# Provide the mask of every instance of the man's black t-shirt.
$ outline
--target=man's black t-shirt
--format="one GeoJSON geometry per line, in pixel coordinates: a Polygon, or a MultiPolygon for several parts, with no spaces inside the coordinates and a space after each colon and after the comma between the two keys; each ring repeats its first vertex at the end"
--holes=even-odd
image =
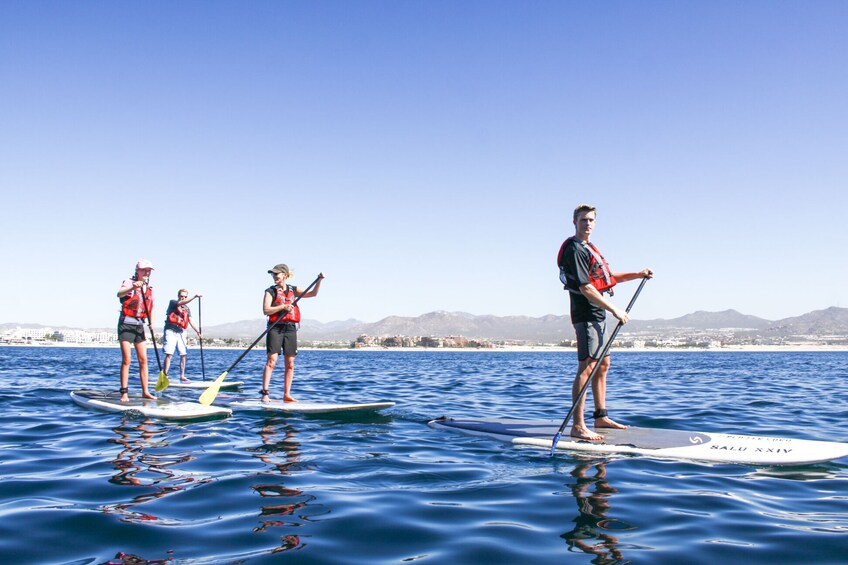
{"type": "Polygon", "coordinates": [[[602,308],[591,303],[579,290],[580,285],[591,284],[589,269],[591,254],[573,238],[567,241],[563,250],[562,263],[565,272],[570,299],[570,315],[572,323],[603,321],[606,319],[606,311],[602,308]]]}

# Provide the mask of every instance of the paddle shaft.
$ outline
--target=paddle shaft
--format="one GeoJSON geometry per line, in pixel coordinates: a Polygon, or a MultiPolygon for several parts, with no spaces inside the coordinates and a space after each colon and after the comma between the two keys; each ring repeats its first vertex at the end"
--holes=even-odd
{"type": "MultiPolygon", "coordinates": [[[[160,374],[162,371],[162,366],[158,350],[155,339],[154,329],[153,329],[151,316],[149,311],[147,305],[145,294],[142,286],[142,302],[145,313],[147,318],[150,331],[155,354],[157,360],[157,364],[160,374]]],[[[148,288],[151,288],[148,283],[148,288]]]]}
{"type": "Polygon", "coordinates": [[[198,296],[198,330],[200,346],[201,360],[202,374],[202,378],[205,382],[205,372],[204,353],[203,348],[202,325],[202,311],[201,304],[202,298],[198,296]]]}
{"type": "MultiPolygon", "coordinates": [[[[267,333],[281,322],[284,316],[279,316],[277,320],[267,327],[256,339],[236,360],[231,366],[226,369],[225,374],[230,372],[267,333]]],[[[291,304],[293,306],[321,280],[321,275],[319,275],[306,289],[295,298],[291,304]]]]}
{"type": "MultiPolygon", "coordinates": [[[[590,374],[586,381],[583,385],[578,395],[564,419],[556,435],[557,439],[561,435],[573,414],[576,407],[583,398],[589,386],[601,365],[603,359],[606,355],[623,324],[620,320],[610,337],[607,341],[590,374]]],[[[629,313],[631,309],[648,279],[644,277],[626,308],[626,313],[629,313]]]]}

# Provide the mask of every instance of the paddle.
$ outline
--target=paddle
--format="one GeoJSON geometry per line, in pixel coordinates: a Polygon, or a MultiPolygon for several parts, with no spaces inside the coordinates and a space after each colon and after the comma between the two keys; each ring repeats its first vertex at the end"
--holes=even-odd
{"type": "Polygon", "coordinates": [[[205,373],[204,354],[203,349],[202,326],[202,315],[201,302],[202,298],[198,296],[198,324],[200,348],[201,357],[202,375],[202,380],[205,381],[205,373]]]}
{"type": "MultiPolygon", "coordinates": [[[[619,321],[612,334],[606,343],[595,365],[588,378],[582,387],[552,441],[551,454],[552,456],[555,452],[557,444],[577,405],[584,396],[597,371],[601,365],[601,361],[606,355],[623,324],[619,321]]],[[[626,308],[626,312],[629,313],[639,295],[648,279],[644,277],[626,308]]]]}
{"type": "Polygon", "coordinates": [[[155,388],[155,392],[160,392],[168,387],[170,383],[168,378],[163,371],[157,345],[156,344],[154,331],[153,329],[151,316],[147,306],[145,294],[143,290],[141,299],[146,316],[148,320],[148,324],[159,370],[159,374],[155,388]]]}
{"type": "MultiPolygon", "coordinates": [[[[281,322],[284,316],[281,315],[273,324],[269,325],[243,353],[237,358],[235,362],[224,371],[199,397],[198,402],[205,405],[210,405],[215,399],[226,376],[247,354],[268,332],[281,322]]],[[[305,290],[296,297],[292,303],[294,305],[321,280],[322,275],[319,275],[305,290]]]]}

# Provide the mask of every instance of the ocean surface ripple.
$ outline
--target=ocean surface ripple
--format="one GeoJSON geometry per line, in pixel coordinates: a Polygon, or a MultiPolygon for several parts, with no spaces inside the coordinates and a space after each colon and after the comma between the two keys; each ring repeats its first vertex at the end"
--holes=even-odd
{"type": "MultiPolygon", "coordinates": [[[[383,412],[328,416],[280,415],[236,410],[231,418],[191,423],[173,423],[89,410],[73,404],[68,392],[82,388],[117,390],[120,353],[115,349],[48,347],[0,347],[0,564],[344,564],[435,563],[467,564],[564,563],[845,563],[848,546],[848,459],[810,466],[758,468],[616,455],[603,457],[513,447],[495,440],[430,428],[426,422],[440,416],[562,419],[570,406],[570,386],[576,363],[574,352],[302,351],[298,357],[293,393],[303,401],[397,401],[397,406],[383,412]]],[[[848,353],[617,352],[610,375],[609,410],[615,418],[636,426],[848,441],[848,353]]],[[[258,397],[264,353],[253,350],[227,378],[247,382],[239,391],[222,391],[215,403],[258,397]]],[[[205,351],[206,379],[216,378],[241,352],[233,350],[205,351]]],[[[199,350],[189,352],[189,374],[201,380],[199,350]]],[[[168,389],[166,396],[194,400],[200,391],[168,389]]],[[[279,398],[281,374],[271,383],[279,398]]],[[[136,376],[130,390],[139,392],[136,376]]]]}

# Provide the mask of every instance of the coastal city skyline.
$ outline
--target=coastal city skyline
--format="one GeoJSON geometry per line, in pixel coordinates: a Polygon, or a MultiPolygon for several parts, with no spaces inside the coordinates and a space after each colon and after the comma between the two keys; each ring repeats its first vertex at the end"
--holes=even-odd
{"type": "MultiPolygon", "coordinates": [[[[632,313],[638,319],[674,318],[691,312],[733,310],[774,320],[848,304],[848,267],[839,258],[848,235],[845,225],[848,131],[848,84],[840,54],[848,51],[848,5],[842,2],[585,3],[518,2],[404,3],[319,3],[3,3],[0,7],[0,117],[0,186],[4,189],[0,320],[95,329],[115,326],[118,310],[116,291],[141,257],[153,261],[157,332],[167,303],[182,287],[203,294],[203,324],[212,325],[261,317],[262,292],[272,281],[266,270],[283,261],[296,270],[293,282],[304,289],[321,271],[326,274],[319,297],[303,301],[304,317],[325,322],[353,318],[373,323],[389,315],[414,316],[438,310],[500,315],[567,315],[568,299],[557,279],[555,253],[572,230],[571,210],[584,201],[599,207],[595,241],[616,270],[655,269],[632,313]]],[[[625,305],[637,287],[633,282],[617,288],[615,302],[625,305]]]]}
{"type": "MultiPolygon", "coordinates": [[[[414,318],[391,316],[374,323],[352,320],[324,323],[306,319],[300,331],[305,346],[339,348],[481,348],[527,346],[542,347],[574,347],[576,343],[568,316],[545,316],[537,318],[522,316],[478,316],[456,312],[432,312],[414,318]]],[[[784,348],[824,348],[843,351],[848,343],[848,309],[832,307],[791,318],[768,320],[731,310],[720,312],[696,312],[674,319],[641,320],[633,319],[623,327],[617,348],[694,348],[698,349],[779,347],[784,348]]],[[[55,328],[37,324],[27,325],[0,323],[0,345],[117,345],[117,335],[110,329],[55,328]]],[[[203,328],[204,340],[207,346],[243,347],[266,327],[262,318],[203,328]]],[[[199,336],[189,332],[187,340],[192,347],[200,346],[199,336]]]]}

